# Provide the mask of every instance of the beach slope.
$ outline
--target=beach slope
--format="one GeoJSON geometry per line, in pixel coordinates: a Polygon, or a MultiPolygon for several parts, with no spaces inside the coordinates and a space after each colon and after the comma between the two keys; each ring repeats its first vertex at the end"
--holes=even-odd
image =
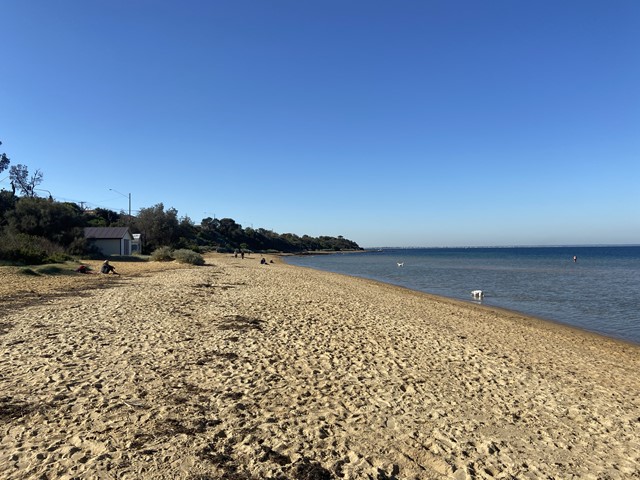
{"type": "Polygon", "coordinates": [[[24,279],[6,268],[0,269],[2,304],[0,308],[0,479],[301,479],[632,478],[640,476],[640,347],[511,313],[435,297],[379,283],[290,266],[277,261],[261,266],[258,257],[211,256],[203,267],[137,263],[114,263],[121,276],[79,275],[56,282],[39,277],[24,279]]]}

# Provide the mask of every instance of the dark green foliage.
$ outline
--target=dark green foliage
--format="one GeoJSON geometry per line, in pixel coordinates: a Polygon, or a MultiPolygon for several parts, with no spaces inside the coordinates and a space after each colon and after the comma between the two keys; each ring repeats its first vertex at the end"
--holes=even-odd
{"type": "Polygon", "coordinates": [[[150,252],[163,245],[171,245],[175,244],[179,237],[179,224],[177,214],[177,210],[171,208],[165,211],[162,202],[150,208],[142,208],[136,218],[133,219],[133,231],[143,234],[146,252],[150,252]]]}
{"type": "Polygon", "coordinates": [[[17,200],[14,210],[8,212],[5,216],[10,231],[46,238],[61,245],[67,245],[75,238],[82,234],[83,221],[79,207],[72,203],[53,202],[45,199],[24,197],[17,200]]]}
{"type": "Polygon", "coordinates": [[[0,194],[0,261],[22,264],[38,264],[65,261],[70,255],[94,258],[102,257],[95,246],[85,240],[83,228],[90,226],[129,226],[132,233],[142,233],[143,252],[153,252],[152,260],[177,260],[192,264],[201,264],[201,254],[210,251],[231,252],[241,249],[247,252],[252,251],[288,252],[292,253],[317,250],[334,251],[360,249],[356,243],[341,237],[324,236],[315,238],[305,235],[301,237],[291,233],[280,234],[264,229],[245,228],[230,218],[215,219],[205,218],[198,226],[188,217],[178,218],[175,208],[165,209],[162,203],[149,208],[142,208],[136,217],[130,218],[109,210],[99,208],[87,213],[74,203],[58,202],[33,196],[17,197],[13,192],[2,190],[0,194]]]}
{"type": "Polygon", "coordinates": [[[101,256],[99,250],[95,244],[90,243],[85,239],[83,234],[80,234],[72,240],[68,245],[66,249],[67,253],[74,256],[83,256],[87,255],[92,256],[101,256]]]}
{"type": "Polygon", "coordinates": [[[57,266],[53,265],[48,265],[46,266],[40,267],[36,269],[36,272],[42,275],[57,275],[63,273],[64,271],[63,269],[57,266]]]}
{"type": "Polygon", "coordinates": [[[85,223],[82,213],[78,206],[72,203],[55,202],[35,197],[15,197],[11,192],[1,191],[0,196],[0,258],[16,263],[39,264],[67,260],[69,256],[82,254],[87,251],[82,228],[85,223]]]}
{"type": "Polygon", "coordinates": [[[20,274],[30,276],[39,276],[39,274],[32,269],[30,268],[28,268],[24,267],[26,268],[22,268],[17,272],[20,274]]]}
{"type": "Polygon", "coordinates": [[[156,249],[152,252],[150,256],[150,260],[155,261],[171,261],[174,259],[172,254],[173,252],[171,248],[172,247],[164,246],[156,249]]]}
{"type": "Polygon", "coordinates": [[[53,262],[64,261],[68,258],[65,254],[62,247],[45,238],[19,233],[18,234],[4,231],[0,236],[0,258],[13,262],[33,265],[53,262]]]}
{"type": "Polygon", "coordinates": [[[86,226],[101,227],[120,226],[121,220],[121,215],[113,211],[106,209],[101,208],[97,208],[91,212],[87,212],[83,215],[85,215],[86,226]]]}
{"type": "Polygon", "coordinates": [[[167,246],[163,246],[154,250],[150,256],[150,260],[155,261],[170,261],[175,260],[180,263],[196,265],[204,265],[205,261],[201,254],[189,249],[178,249],[174,250],[167,246]]]}
{"type": "Polygon", "coordinates": [[[173,251],[172,255],[175,260],[180,263],[184,263],[194,265],[204,265],[205,262],[203,257],[198,253],[191,250],[185,249],[179,249],[173,251]]]}
{"type": "Polygon", "coordinates": [[[0,228],[7,224],[6,216],[9,212],[14,210],[16,205],[17,197],[11,192],[4,190],[0,191],[0,228]]]}
{"type": "Polygon", "coordinates": [[[5,155],[7,154],[3,153],[0,156],[0,173],[9,167],[10,159],[5,155]]]}
{"type": "Polygon", "coordinates": [[[28,169],[25,165],[19,164],[14,166],[10,167],[10,176],[12,184],[26,197],[35,197],[37,188],[36,187],[43,181],[43,174],[37,169],[30,177],[28,169]]]}

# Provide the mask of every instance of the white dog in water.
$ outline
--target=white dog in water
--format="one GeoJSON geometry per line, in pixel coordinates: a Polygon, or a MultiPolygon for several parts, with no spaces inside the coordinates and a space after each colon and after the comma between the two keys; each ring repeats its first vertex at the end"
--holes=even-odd
{"type": "Polygon", "coordinates": [[[471,291],[471,296],[476,299],[482,299],[484,296],[484,292],[481,290],[475,290],[471,291]]]}

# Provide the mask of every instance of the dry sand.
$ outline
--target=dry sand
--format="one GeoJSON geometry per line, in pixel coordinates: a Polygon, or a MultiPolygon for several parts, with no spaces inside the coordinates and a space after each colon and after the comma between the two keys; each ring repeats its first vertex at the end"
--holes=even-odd
{"type": "Polygon", "coordinates": [[[207,267],[190,267],[162,264],[114,263],[123,276],[81,275],[48,278],[19,276],[7,267],[0,268],[0,479],[285,479],[580,478],[605,479],[640,478],[640,347],[514,314],[438,298],[374,282],[289,266],[278,262],[264,266],[255,255],[243,260],[221,255],[209,257],[207,267]]]}

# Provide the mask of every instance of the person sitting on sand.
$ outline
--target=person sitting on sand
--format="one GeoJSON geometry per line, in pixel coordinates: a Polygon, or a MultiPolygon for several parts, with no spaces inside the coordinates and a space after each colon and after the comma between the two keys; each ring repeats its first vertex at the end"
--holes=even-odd
{"type": "Polygon", "coordinates": [[[115,267],[111,265],[110,265],[108,260],[105,260],[101,268],[101,273],[106,274],[107,274],[111,273],[115,275],[120,275],[115,271],[115,267]]]}
{"type": "Polygon", "coordinates": [[[267,262],[265,258],[263,257],[262,256],[260,263],[264,265],[265,264],[267,264],[267,262]]]}
{"type": "Polygon", "coordinates": [[[91,273],[88,267],[84,265],[80,265],[75,271],[79,273],[86,274],[87,274],[91,273]]]}

